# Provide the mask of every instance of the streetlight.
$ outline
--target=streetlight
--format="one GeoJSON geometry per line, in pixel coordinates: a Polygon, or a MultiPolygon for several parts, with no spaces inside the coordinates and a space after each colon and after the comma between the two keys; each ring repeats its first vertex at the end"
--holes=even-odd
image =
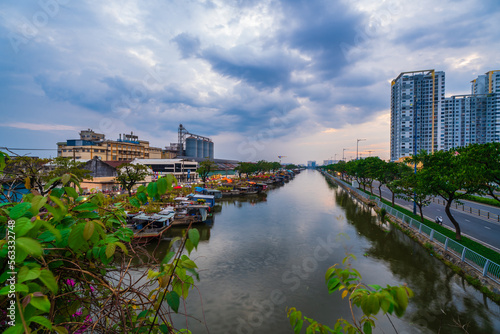
{"type": "Polygon", "coordinates": [[[358,160],[358,151],[359,141],[364,141],[367,139],[357,139],[357,145],[356,156],[356,160],[358,160]]]}
{"type": "Polygon", "coordinates": [[[343,148],[343,156],[342,160],[345,161],[345,158],[344,153],[346,149],[347,148],[343,148]]]}
{"type": "Polygon", "coordinates": [[[334,161],[336,161],[336,156],[337,154],[335,152],[334,157],[334,161]]]}

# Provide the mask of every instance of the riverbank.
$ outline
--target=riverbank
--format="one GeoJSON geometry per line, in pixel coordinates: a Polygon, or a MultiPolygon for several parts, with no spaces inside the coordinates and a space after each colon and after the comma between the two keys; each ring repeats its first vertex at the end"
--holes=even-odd
{"type": "MultiPolygon", "coordinates": [[[[463,260],[465,251],[458,255],[453,249],[447,247],[449,242],[446,242],[444,246],[432,237],[433,233],[430,233],[431,237],[429,239],[420,229],[416,231],[404,220],[403,215],[389,213],[385,208],[381,208],[377,203],[371,199],[364,196],[352,188],[342,181],[324,172],[325,177],[333,181],[347,191],[354,197],[366,204],[372,206],[380,216],[401,230],[412,239],[420,244],[435,257],[440,260],[484,294],[500,305],[500,283],[478,271],[479,270],[463,260]]],[[[489,266],[486,264],[486,268],[489,266]]]]}

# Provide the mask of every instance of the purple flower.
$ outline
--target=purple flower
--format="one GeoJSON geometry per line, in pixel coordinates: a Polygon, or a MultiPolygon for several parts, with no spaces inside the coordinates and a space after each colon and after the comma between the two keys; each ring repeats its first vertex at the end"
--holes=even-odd
{"type": "Polygon", "coordinates": [[[71,286],[75,286],[75,281],[72,279],[67,279],[66,282],[67,285],[71,286]]]}

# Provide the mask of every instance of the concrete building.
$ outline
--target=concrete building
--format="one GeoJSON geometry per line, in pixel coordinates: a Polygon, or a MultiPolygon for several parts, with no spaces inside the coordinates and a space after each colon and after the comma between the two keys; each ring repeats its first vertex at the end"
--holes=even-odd
{"type": "Polygon", "coordinates": [[[187,159],[135,159],[130,163],[134,164],[139,163],[147,166],[151,168],[153,174],[151,179],[155,180],[159,177],[163,176],[167,174],[172,174],[180,181],[189,181],[198,179],[198,174],[195,172],[198,168],[198,163],[195,161],[191,161],[187,159]]]}
{"type": "Polygon", "coordinates": [[[316,168],[316,161],[308,161],[307,164],[307,168],[316,168]]]}
{"type": "Polygon", "coordinates": [[[162,159],[162,149],[150,146],[148,141],[140,140],[135,134],[120,134],[119,139],[115,141],[111,140],[106,140],[104,134],[95,133],[92,129],[80,131],[80,139],[69,139],[65,142],[61,142],[57,143],[58,147],[58,156],[67,157],[78,159],[90,160],[96,157],[106,161],[124,161],[138,158],[149,159],[162,159]]]}
{"type": "Polygon", "coordinates": [[[445,73],[431,70],[404,72],[391,82],[391,136],[390,140],[391,156],[391,162],[414,154],[415,149],[418,151],[422,149],[432,152],[440,148],[442,144],[442,138],[438,136],[442,127],[441,120],[438,116],[445,93],[445,73]]]}
{"type": "Polygon", "coordinates": [[[413,154],[423,149],[430,153],[439,150],[447,150],[476,143],[500,142],[500,71],[490,71],[471,81],[471,95],[458,95],[445,98],[445,73],[432,70],[401,73],[392,83],[391,88],[391,161],[395,161],[413,154]]]}

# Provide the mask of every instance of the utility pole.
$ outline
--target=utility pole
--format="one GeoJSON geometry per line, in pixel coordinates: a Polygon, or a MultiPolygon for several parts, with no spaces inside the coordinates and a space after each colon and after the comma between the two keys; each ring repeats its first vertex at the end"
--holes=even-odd
{"type": "MultiPolygon", "coordinates": [[[[419,101],[417,96],[416,98],[416,91],[415,94],[415,101],[414,105],[415,105],[414,115],[414,119],[413,123],[414,127],[414,157],[416,160],[417,152],[417,117],[418,107],[419,101]]],[[[416,197],[416,193],[414,191],[414,197],[413,214],[416,215],[417,213],[416,197]]],[[[417,162],[415,159],[414,168],[414,174],[417,174],[417,162]]]]}
{"type": "Polygon", "coordinates": [[[356,156],[356,160],[358,160],[358,151],[359,141],[364,141],[367,139],[357,139],[357,143],[356,156]]]}
{"type": "Polygon", "coordinates": [[[369,154],[369,158],[371,156],[371,152],[373,152],[373,150],[368,150],[369,154]]]}

